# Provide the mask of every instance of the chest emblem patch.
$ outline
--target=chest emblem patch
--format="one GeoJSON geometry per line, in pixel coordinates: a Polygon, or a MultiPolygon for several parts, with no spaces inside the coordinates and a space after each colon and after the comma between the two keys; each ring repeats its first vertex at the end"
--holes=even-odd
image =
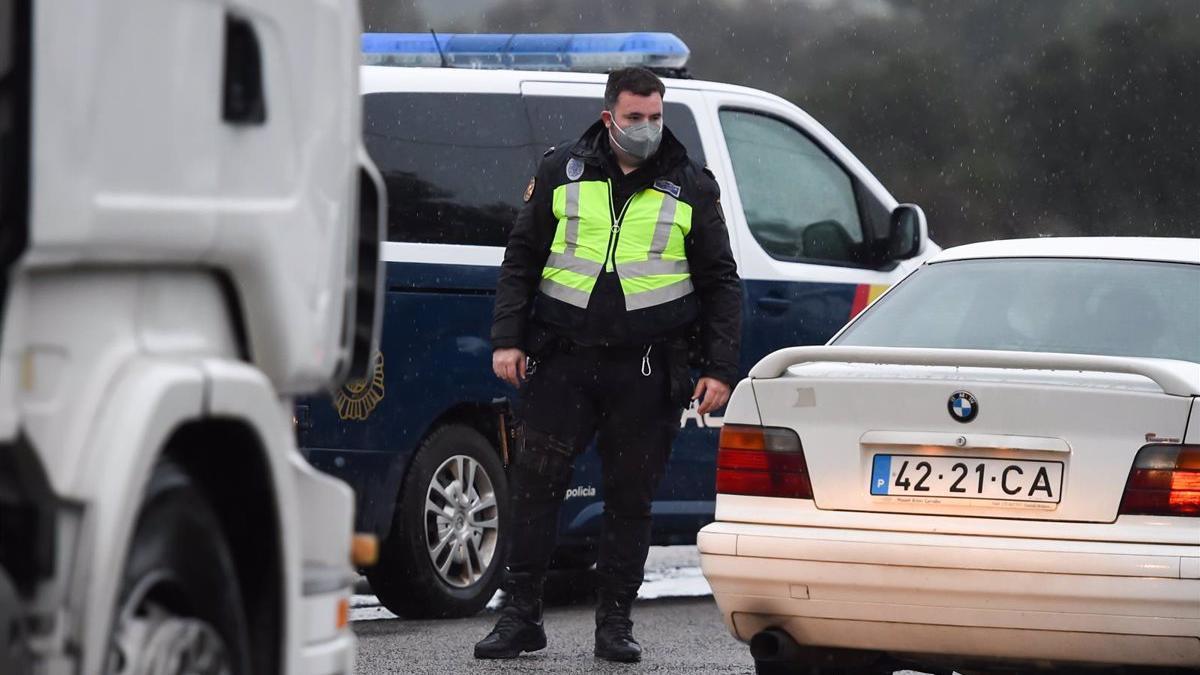
{"type": "Polygon", "coordinates": [[[566,173],[568,180],[574,181],[579,179],[582,175],[584,170],[584,165],[582,161],[573,157],[569,159],[569,160],[566,166],[566,173]]]}
{"type": "Polygon", "coordinates": [[[681,187],[672,182],[664,179],[657,179],[653,185],[654,189],[669,194],[677,199],[680,197],[681,191],[681,187]]]}

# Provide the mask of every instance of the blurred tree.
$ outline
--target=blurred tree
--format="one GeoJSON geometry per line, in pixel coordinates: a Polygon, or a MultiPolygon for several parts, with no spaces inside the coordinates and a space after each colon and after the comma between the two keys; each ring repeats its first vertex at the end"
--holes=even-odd
{"type": "MultiPolygon", "coordinates": [[[[904,201],[916,201],[926,208],[934,237],[944,245],[1008,236],[1132,233],[1200,236],[1200,116],[1193,110],[1200,97],[1200,3],[1195,0],[698,0],[647,2],[642,0],[474,0],[473,9],[438,30],[513,32],[586,32],[660,30],[678,33],[692,50],[691,71],[699,77],[762,88],[791,99],[831,129],[904,201]]],[[[371,30],[425,30],[420,10],[410,2],[361,0],[371,30]]]]}
{"type": "Polygon", "coordinates": [[[1196,234],[1200,202],[1200,171],[1196,156],[1200,149],[1200,117],[1188,109],[1200,96],[1200,17],[1180,17],[1161,10],[1125,20],[1113,17],[1079,40],[1056,42],[1046,47],[1028,70],[1014,73],[1008,86],[1012,94],[1008,113],[1014,123],[1014,135],[1021,145],[1037,151],[1024,153],[1033,180],[1023,187],[1032,218],[1048,223],[1074,223],[1072,229],[1095,233],[1114,233],[1135,230],[1153,234],[1196,234]]]}
{"type": "Polygon", "coordinates": [[[421,32],[429,29],[421,9],[417,3],[412,0],[359,0],[365,32],[421,32]]]}

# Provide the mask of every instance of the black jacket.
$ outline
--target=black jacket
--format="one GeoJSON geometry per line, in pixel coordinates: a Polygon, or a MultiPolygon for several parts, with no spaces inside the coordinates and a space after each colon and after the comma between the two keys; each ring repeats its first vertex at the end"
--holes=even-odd
{"type": "Polygon", "coordinates": [[[685,147],[665,128],[659,151],[647,163],[626,176],[617,165],[609,147],[606,128],[598,120],[573,146],[553,148],[545,154],[535,177],[532,194],[518,216],[510,235],[499,277],[491,337],[494,349],[513,347],[525,348],[534,326],[544,327],[554,334],[584,344],[627,346],[659,342],[678,337],[698,337],[701,374],[733,385],[737,378],[743,294],[720,205],[718,185],[706,169],[688,158],[685,147]],[[684,244],[695,293],[665,305],[627,312],[615,272],[602,272],[593,291],[586,312],[536,292],[557,226],[551,204],[554,188],[569,181],[565,169],[572,156],[584,162],[583,180],[613,180],[613,201],[619,205],[636,192],[651,187],[657,179],[665,179],[681,187],[679,198],[693,207],[692,226],[684,244]]]}

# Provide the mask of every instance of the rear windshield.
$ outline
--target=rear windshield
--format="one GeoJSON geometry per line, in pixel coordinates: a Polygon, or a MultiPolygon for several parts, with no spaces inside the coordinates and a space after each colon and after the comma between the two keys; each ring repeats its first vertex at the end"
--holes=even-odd
{"type": "Polygon", "coordinates": [[[1066,259],[1008,259],[946,262],[923,267],[867,311],[835,341],[835,345],[984,349],[1166,358],[1200,362],[1200,265],[1127,261],[1066,259]]]}

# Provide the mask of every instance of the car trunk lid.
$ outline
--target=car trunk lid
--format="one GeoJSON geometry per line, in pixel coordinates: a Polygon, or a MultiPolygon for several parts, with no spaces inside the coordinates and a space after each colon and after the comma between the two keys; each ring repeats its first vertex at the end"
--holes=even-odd
{"type": "MultiPolygon", "coordinates": [[[[1193,396],[1164,393],[1164,387],[1178,391],[1178,382],[1161,383],[1140,374],[1022,368],[863,363],[813,362],[791,365],[778,377],[753,379],[754,389],[763,425],[793,428],[800,436],[818,509],[1098,522],[1114,521],[1135,454],[1148,443],[1182,443],[1193,396]]],[[[1194,374],[1188,363],[1176,371],[1183,383],[1194,374]]],[[[1014,365],[1030,359],[1013,358],[1014,365]]]]}

